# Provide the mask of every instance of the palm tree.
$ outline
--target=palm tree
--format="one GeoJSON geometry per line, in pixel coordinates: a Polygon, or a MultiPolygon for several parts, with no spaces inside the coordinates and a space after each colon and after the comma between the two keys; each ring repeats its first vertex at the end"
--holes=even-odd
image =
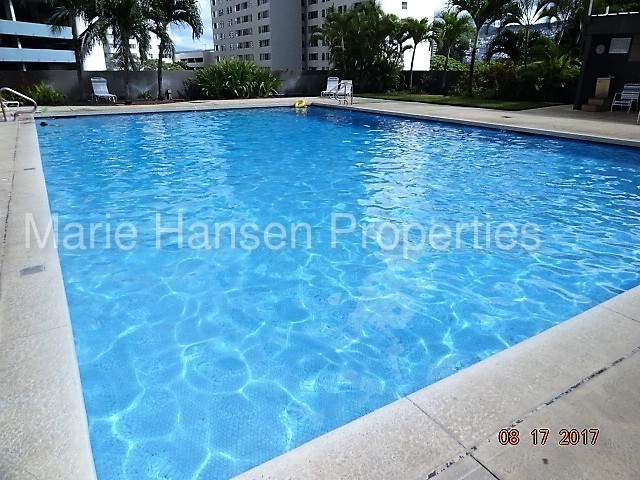
{"type": "Polygon", "coordinates": [[[125,97],[130,99],[129,71],[136,66],[138,60],[145,62],[150,45],[150,36],[149,11],[146,5],[141,4],[139,0],[102,0],[98,5],[98,18],[95,30],[101,38],[105,39],[109,30],[113,36],[114,47],[116,51],[115,58],[124,72],[125,97]],[[132,52],[130,44],[131,39],[135,40],[138,46],[139,58],[132,52]]]}
{"type": "Polygon", "coordinates": [[[511,25],[515,24],[521,26],[525,32],[523,57],[525,70],[528,65],[528,48],[530,31],[533,25],[548,17],[548,13],[551,0],[512,0],[505,8],[506,15],[503,20],[503,25],[511,25]]]}
{"type": "Polygon", "coordinates": [[[448,10],[441,12],[439,17],[434,22],[434,30],[438,47],[446,50],[446,55],[442,83],[442,90],[446,91],[446,78],[451,51],[455,44],[460,41],[467,41],[473,32],[473,26],[469,15],[451,6],[448,10]]]}
{"type": "MultiPolygon", "coordinates": [[[[552,20],[555,20],[555,38],[556,44],[561,45],[565,31],[575,24],[580,23],[580,20],[583,16],[584,9],[583,0],[554,0],[547,10],[547,18],[549,27],[551,26],[552,20]]],[[[583,31],[581,27],[579,31],[583,31]]]]}
{"type": "Polygon", "coordinates": [[[529,52],[529,58],[533,57],[536,49],[544,48],[547,42],[553,41],[543,36],[540,32],[535,30],[529,34],[529,38],[526,47],[525,44],[526,41],[524,29],[513,30],[508,27],[498,33],[490,42],[484,59],[488,62],[496,55],[500,55],[507,58],[517,65],[523,61],[525,49],[529,52]]]}
{"type": "Polygon", "coordinates": [[[344,13],[332,11],[327,17],[322,27],[315,32],[311,39],[321,40],[329,48],[333,65],[340,77],[350,78],[365,91],[383,91],[395,88],[399,82],[402,69],[402,37],[398,19],[395,15],[385,14],[379,6],[373,2],[360,2],[344,13]]]}
{"type": "Polygon", "coordinates": [[[403,20],[403,28],[406,33],[406,40],[411,40],[413,43],[412,50],[412,54],[410,68],[409,90],[412,90],[413,84],[413,70],[416,51],[418,44],[427,41],[433,41],[433,27],[429,22],[427,17],[419,20],[414,18],[409,17],[403,20]]]}
{"type": "Polygon", "coordinates": [[[197,0],[153,0],[151,6],[151,18],[153,25],[152,30],[159,38],[158,60],[157,65],[158,91],[158,100],[164,99],[163,86],[163,67],[162,60],[165,55],[172,55],[175,50],[175,46],[168,33],[168,28],[169,24],[188,25],[192,30],[192,39],[200,38],[203,32],[203,25],[197,0]]]}
{"type": "Polygon", "coordinates": [[[458,7],[469,14],[473,23],[473,29],[474,37],[472,47],[469,74],[467,85],[467,93],[470,97],[473,93],[473,81],[479,36],[481,29],[497,19],[501,16],[504,7],[508,2],[508,0],[453,0],[452,5],[458,7]]]}
{"type": "Polygon", "coordinates": [[[312,39],[322,40],[323,44],[329,46],[335,69],[343,76],[346,72],[346,40],[351,34],[353,30],[352,19],[353,16],[351,11],[344,13],[339,13],[333,9],[327,16],[324,23],[313,35],[312,39]]]}
{"type": "Polygon", "coordinates": [[[48,20],[53,32],[59,33],[63,27],[71,26],[72,37],[74,46],[75,63],[78,83],[82,87],[82,75],[84,58],[93,46],[97,38],[90,34],[95,22],[95,3],[85,0],[56,0],[54,4],[54,12],[48,20]],[[78,20],[84,21],[88,26],[80,35],[77,24],[78,20]]]}

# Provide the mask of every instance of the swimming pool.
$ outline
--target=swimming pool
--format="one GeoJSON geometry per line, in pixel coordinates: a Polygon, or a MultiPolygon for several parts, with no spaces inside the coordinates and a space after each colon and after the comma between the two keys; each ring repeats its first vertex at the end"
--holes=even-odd
{"type": "Polygon", "coordinates": [[[61,258],[99,478],[227,478],[512,345],[639,283],[639,152],[627,149],[365,114],[312,108],[304,115],[285,109],[252,110],[56,120],[38,131],[52,209],[58,215],[61,258]],[[138,232],[116,249],[114,230],[126,221],[138,232]],[[197,248],[207,240],[197,234],[197,221],[212,231],[209,249],[197,248]],[[447,245],[447,228],[454,233],[461,224],[459,239],[447,245]],[[420,224],[431,237],[420,249],[420,224]],[[254,224],[255,241],[239,227],[254,224]],[[475,235],[473,221],[483,224],[475,235]],[[407,231],[393,226],[414,225],[407,231]]]}

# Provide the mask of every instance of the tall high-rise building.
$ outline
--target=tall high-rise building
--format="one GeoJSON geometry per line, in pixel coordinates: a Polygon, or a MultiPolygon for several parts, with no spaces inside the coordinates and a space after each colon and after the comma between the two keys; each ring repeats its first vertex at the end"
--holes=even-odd
{"type": "MultiPolygon", "coordinates": [[[[359,0],[211,0],[215,56],[217,61],[232,58],[256,62],[260,66],[274,70],[328,70],[330,66],[329,49],[313,37],[314,32],[321,26],[331,9],[342,12],[353,6],[359,0]]],[[[381,0],[381,6],[385,12],[394,14],[401,18],[412,17],[434,19],[435,0],[381,0]]],[[[430,57],[429,47],[427,43],[417,46],[414,70],[428,70],[430,57]]],[[[405,69],[409,68],[412,53],[408,50],[405,54],[405,69]]]]}

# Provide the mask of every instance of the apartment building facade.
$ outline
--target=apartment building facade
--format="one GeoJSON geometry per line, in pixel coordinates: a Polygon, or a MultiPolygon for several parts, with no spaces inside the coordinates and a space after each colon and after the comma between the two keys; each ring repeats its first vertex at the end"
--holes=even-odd
{"type": "MultiPolygon", "coordinates": [[[[313,36],[331,10],[342,12],[353,6],[358,0],[211,0],[215,61],[233,58],[255,62],[262,67],[274,70],[328,70],[330,66],[329,49],[313,36]]],[[[385,12],[394,14],[401,18],[412,17],[434,19],[435,0],[382,0],[381,5],[385,12]]],[[[428,44],[421,44],[416,51],[415,70],[425,70],[429,68],[430,53],[428,44]]],[[[405,69],[409,68],[411,56],[410,51],[405,54],[405,69]]]]}
{"type": "Polygon", "coordinates": [[[53,12],[53,8],[50,3],[43,0],[22,0],[18,2],[11,0],[0,0],[1,5],[0,10],[0,70],[24,70],[60,68],[74,68],[75,60],[73,49],[71,27],[64,27],[54,33],[46,22],[53,12]]]}

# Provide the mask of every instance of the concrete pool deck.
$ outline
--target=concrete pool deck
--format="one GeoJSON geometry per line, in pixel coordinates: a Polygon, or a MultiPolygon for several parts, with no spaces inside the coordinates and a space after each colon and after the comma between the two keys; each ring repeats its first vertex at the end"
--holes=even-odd
{"type": "MultiPolygon", "coordinates": [[[[634,478],[640,478],[640,325],[640,286],[540,334],[253,469],[238,478],[387,478],[391,479],[458,478],[634,478]],[[600,429],[595,445],[558,445],[562,429],[600,429]],[[498,441],[499,430],[516,427],[520,435],[519,445],[503,446],[498,441]],[[535,428],[551,430],[545,445],[534,446],[529,432],[535,428]]],[[[76,360],[57,251],[50,244],[41,249],[25,249],[24,214],[30,212],[38,225],[49,220],[49,209],[34,122],[0,123],[0,139],[5,147],[0,153],[0,210],[4,217],[0,290],[0,479],[95,478],[76,360]]],[[[355,109],[509,129],[562,136],[636,146],[640,146],[636,116],[622,112],[598,114],[571,111],[569,107],[554,107],[518,113],[423,104],[356,99],[355,109]]],[[[133,113],[292,105],[294,98],[244,101],[189,102],[151,106],[50,107],[41,117],[109,113],[133,113]]],[[[332,102],[315,98],[307,101],[332,106],[332,102]]]]}

